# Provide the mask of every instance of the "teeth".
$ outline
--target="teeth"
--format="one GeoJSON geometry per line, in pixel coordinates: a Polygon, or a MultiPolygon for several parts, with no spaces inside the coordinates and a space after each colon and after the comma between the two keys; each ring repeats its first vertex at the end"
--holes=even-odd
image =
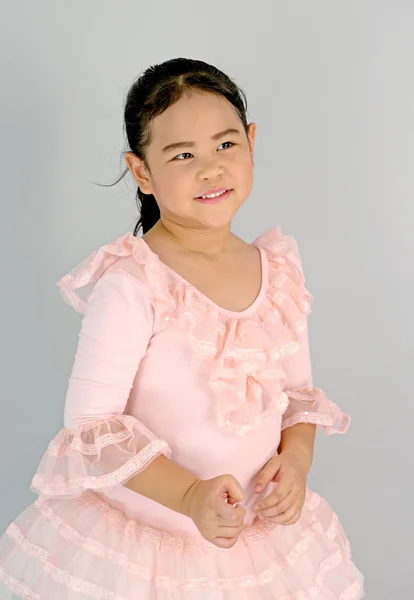
{"type": "Polygon", "coordinates": [[[201,196],[201,198],[208,199],[206,198],[211,199],[222,195],[226,192],[222,192],[218,193],[204,196],[201,196]]]}

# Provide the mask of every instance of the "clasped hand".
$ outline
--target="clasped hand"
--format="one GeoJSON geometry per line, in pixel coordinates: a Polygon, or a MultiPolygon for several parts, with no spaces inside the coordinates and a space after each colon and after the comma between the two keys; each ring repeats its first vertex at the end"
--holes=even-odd
{"type": "Polygon", "coordinates": [[[300,517],[305,500],[306,492],[307,471],[299,457],[292,453],[285,451],[269,460],[257,476],[254,490],[259,493],[271,482],[277,483],[274,490],[270,494],[253,505],[253,510],[259,519],[267,519],[276,524],[293,525],[300,517]]]}
{"type": "MultiPolygon", "coordinates": [[[[230,548],[235,545],[240,534],[245,528],[244,519],[246,511],[239,503],[244,499],[244,493],[238,481],[231,475],[226,474],[207,480],[197,480],[188,491],[185,500],[188,509],[187,513],[193,521],[204,538],[221,548],[230,548]]],[[[276,483],[275,489],[268,495],[253,505],[253,509],[256,514],[255,524],[261,520],[268,520],[274,523],[284,525],[292,525],[300,518],[305,499],[307,471],[299,456],[289,452],[285,451],[269,460],[256,477],[254,483],[256,492],[261,493],[271,481],[276,483]]]]}

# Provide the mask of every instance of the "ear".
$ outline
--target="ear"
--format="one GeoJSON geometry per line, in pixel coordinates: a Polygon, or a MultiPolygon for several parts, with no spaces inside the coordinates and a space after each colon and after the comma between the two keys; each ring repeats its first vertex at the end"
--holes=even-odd
{"type": "Polygon", "coordinates": [[[151,182],[146,168],[143,162],[137,155],[130,151],[126,152],[124,156],[127,166],[141,190],[145,194],[153,194],[151,182]]]}
{"type": "Polygon", "coordinates": [[[250,150],[250,151],[252,158],[253,166],[254,164],[254,149],[256,133],[256,124],[253,122],[249,124],[248,139],[250,150]]]}

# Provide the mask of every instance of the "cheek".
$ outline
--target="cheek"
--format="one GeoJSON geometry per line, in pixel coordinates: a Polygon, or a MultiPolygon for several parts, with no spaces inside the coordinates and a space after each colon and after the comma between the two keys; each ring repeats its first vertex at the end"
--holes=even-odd
{"type": "Polygon", "coordinates": [[[247,158],[243,161],[238,163],[238,173],[237,177],[240,184],[245,188],[247,193],[249,193],[252,187],[253,183],[253,166],[251,158],[247,158]]]}
{"type": "Polygon", "coordinates": [[[246,153],[243,157],[239,157],[234,163],[233,167],[238,173],[242,178],[250,179],[252,175],[253,168],[253,164],[252,159],[250,154],[246,153]]]}
{"type": "Polygon", "coordinates": [[[179,192],[194,185],[195,174],[190,165],[179,165],[175,168],[172,168],[166,173],[162,179],[162,188],[164,193],[166,192],[171,195],[173,195],[174,191],[179,192]]]}
{"type": "Polygon", "coordinates": [[[170,213],[178,213],[188,210],[187,204],[191,200],[195,190],[194,181],[194,173],[182,166],[180,168],[172,169],[157,178],[157,182],[154,188],[155,194],[158,200],[161,210],[170,213]]]}
{"type": "Polygon", "coordinates": [[[174,202],[174,197],[177,196],[180,188],[180,177],[178,177],[176,173],[168,170],[161,174],[158,174],[156,184],[154,187],[155,195],[162,203],[171,204],[171,202],[174,202]]]}

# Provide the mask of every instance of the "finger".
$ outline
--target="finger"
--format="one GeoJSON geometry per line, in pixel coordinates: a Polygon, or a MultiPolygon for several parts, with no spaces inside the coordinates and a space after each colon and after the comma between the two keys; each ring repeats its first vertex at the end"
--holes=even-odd
{"type": "Polygon", "coordinates": [[[252,525],[257,526],[264,522],[264,520],[263,518],[259,516],[255,516],[252,522],[252,525]]]}
{"type": "Polygon", "coordinates": [[[300,517],[302,513],[304,505],[304,497],[301,497],[296,503],[296,513],[292,518],[285,522],[285,524],[289,525],[295,523],[300,517]]]}
{"type": "Polygon", "coordinates": [[[218,498],[216,502],[216,512],[217,516],[226,521],[232,522],[237,509],[233,506],[229,504],[225,501],[219,498],[218,498]]]}
{"type": "Polygon", "coordinates": [[[242,521],[243,521],[246,514],[246,510],[242,505],[238,505],[234,507],[234,511],[238,519],[239,519],[242,521]]]}
{"type": "Polygon", "coordinates": [[[279,471],[281,466],[280,461],[277,456],[269,460],[259,473],[256,479],[255,484],[255,490],[257,493],[263,490],[275,477],[279,471]]]}
{"type": "Polygon", "coordinates": [[[220,525],[223,526],[237,526],[243,523],[246,511],[240,504],[236,507],[232,507],[231,512],[228,516],[223,516],[219,515],[220,525]]]}
{"type": "Polygon", "coordinates": [[[232,477],[228,480],[226,480],[223,486],[225,492],[228,497],[229,504],[233,504],[243,501],[245,496],[242,488],[238,481],[232,477]]]}
{"type": "Polygon", "coordinates": [[[227,522],[230,524],[243,520],[246,512],[243,506],[239,505],[233,506],[224,501],[219,499],[216,505],[216,513],[218,517],[222,520],[227,522]]]}
{"type": "Polygon", "coordinates": [[[284,512],[272,518],[272,522],[278,524],[288,524],[296,521],[299,517],[301,512],[298,506],[294,505],[284,512]]]}
{"type": "Polygon", "coordinates": [[[278,502],[273,506],[275,514],[280,514],[287,511],[291,506],[297,504],[299,497],[298,491],[291,491],[285,498],[278,502]]]}
{"type": "Polygon", "coordinates": [[[297,484],[296,481],[295,474],[290,471],[285,471],[280,473],[277,481],[275,485],[275,492],[280,495],[280,499],[285,496],[287,492],[292,490],[297,484]]]}
{"type": "Polygon", "coordinates": [[[294,503],[303,506],[304,502],[304,495],[301,490],[297,489],[292,489],[290,493],[285,498],[278,502],[274,505],[275,509],[280,513],[285,512],[289,506],[294,503]]]}
{"type": "Polygon", "coordinates": [[[228,503],[229,504],[236,507],[236,506],[240,505],[240,502],[235,500],[235,499],[231,497],[227,497],[227,500],[226,500],[228,503]]]}
{"type": "Polygon", "coordinates": [[[257,511],[258,515],[264,517],[268,518],[269,517],[273,517],[285,512],[295,505],[296,496],[293,493],[289,493],[284,499],[284,500],[278,503],[263,509],[257,511]]]}
{"type": "Polygon", "coordinates": [[[301,515],[301,514],[299,511],[293,518],[283,524],[287,526],[295,524],[299,519],[301,515]]]}
{"type": "Polygon", "coordinates": [[[241,525],[237,527],[219,527],[217,531],[218,535],[218,537],[229,538],[233,538],[239,536],[241,532],[245,529],[245,525],[241,525]]]}
{"type": "Polygon", "coordinates": [[[293,485],[290,480],[286,480],[280,484],[277,484],[276,488],[269,494],[256,503],[253,507],[254,510],[259,510],[276,504],[281,501],[292,491],[293,485]]]}

